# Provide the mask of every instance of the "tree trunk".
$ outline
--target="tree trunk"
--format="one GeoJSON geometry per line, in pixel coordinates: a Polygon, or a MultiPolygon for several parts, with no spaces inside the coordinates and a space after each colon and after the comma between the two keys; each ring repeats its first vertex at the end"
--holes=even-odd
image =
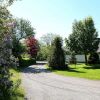
{"type": "Polygon", "coordinates": [[[21,65],[22,61],[21,63],[22,59],[21,55],[18,55],[19,65],[21,65]]]}
{"type": "Polygon", "coordinates": [[[21,60],[22,60],[22,59],[21,55],[18,55],[18,59],[21,60]]]}
{"type": "Polygon", "coordinates": [[[87,66],[87,54],[85,54],[85,63],[87,66]]]}

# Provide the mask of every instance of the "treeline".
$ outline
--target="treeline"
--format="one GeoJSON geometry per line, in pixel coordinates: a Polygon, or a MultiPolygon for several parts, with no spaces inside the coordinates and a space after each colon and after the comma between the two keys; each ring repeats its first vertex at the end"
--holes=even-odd
{"type": "MultiPolygon", "coordinates": [[[[75,20],[72,26],[72,32],[67,39],[66,37],[64,41],[66,45],[67,46],[63,46],[63,51],[64,49],[65,54],[70,54],[72,58],[72,60],[76,60],[74,56],[77,54],[84,54],[85,60],[86,65],[88,63],[99,63],[99,57],[97,53],[98,48],[100,40],[98,37],[98,33],[95,27],[94,22],[92,18],[93,17],[88,17],[82,20],[78,20],[80,21],[75,20]]],[[[59,37],[58,36],[52,33],[49,33],[41,37],[40,46],[40,51],[39,51],[37,56],[37,60],[47,60],[51,51],[53,51],[49,48],[52,46],[53,40],[55,40],[55,37],[59,37]]],[[[76,61],[71,61],[74,62],[76,61]]]]}

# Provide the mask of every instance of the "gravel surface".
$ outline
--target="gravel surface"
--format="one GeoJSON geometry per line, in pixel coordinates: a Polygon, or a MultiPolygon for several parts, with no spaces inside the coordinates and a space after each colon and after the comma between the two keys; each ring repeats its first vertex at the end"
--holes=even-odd
{"type": "Polygon", "coordinates": [[[95,81],[79,78],[70,77],[66,77],[58,75],[55,74],[45,69],[44,65],[40,64],[42,65],[37,65],[29,66],[29,67],[24,69],[22,73],[22,83],[24,87],[26,92],[26,96],[27,100],[100,100],[100,81],[95,81]]]}

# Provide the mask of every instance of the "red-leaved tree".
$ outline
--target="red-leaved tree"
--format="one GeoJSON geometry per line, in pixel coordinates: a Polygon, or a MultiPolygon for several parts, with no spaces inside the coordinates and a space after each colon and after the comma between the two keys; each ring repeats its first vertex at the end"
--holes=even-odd
{"type": "Polygon", "coordinates": [[[38,50],[39,45],[38,47],[38,41],[33,37],[35,36],[31,36],[26,39],[26,43],[28,48],[28,52],[31,56],[32,58],[36,58],[38,50]]]}

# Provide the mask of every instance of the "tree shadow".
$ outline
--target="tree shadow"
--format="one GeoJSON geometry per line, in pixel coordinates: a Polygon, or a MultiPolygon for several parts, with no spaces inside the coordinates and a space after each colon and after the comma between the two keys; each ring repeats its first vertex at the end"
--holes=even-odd
{"type": "Polygon", "coordinates": [[[76,68],[72,68],[66,67],[66,69],[53,69],[49,67],[50,68],[45,68],[41,66],[45,65],[44,66],[48,63],[44,62],[37,62],[34,66],[33,64],[31,68],[31,66],[27,67],[22,70],[23,73],[31,73],[35,74],[42,73],[49,73],[59,71],[64,71],[71,72],[82,73],[86,73],[82,71],[77,71],[76,68]],[[36,66],[40,66],[41,67],[36,67],[36,66]]]}
{"type": "Polygon", "coordinates": [[[79,65],[83,64],[84,63],[79,62],[81,63],[71,64],[69,65],[76,65],[74,66],[79,65]]]}
{"type": "Polygon", "coordinates": [[[13,93],[12,97],[13,96],[17,98],[18,97],[24,97],[24,94],[18,93],[13,93]]]}
{"type": "Polygon", "coordinates": [[[67,68],[69,69],[59,70],[53,70],[51,69],[52,72],[61,71],[71,72],[82,73],[86,73],[82,71],[80,71],[74,70],[77,68],[67,68]]]}
{"type": "MultiPolygon", "coordinates": [[[[47,69],[34,67],[28,67],[24,69],[23,72],[24,73],[31,73],[35,74],[42,73],[51,73],[51,71],[47,69]]],[[[40,64],[39,63],[39,65],[40,65],[40,64]]]]}
{"type": "Polygon", "coordinates": [[[96,64],[92,65],[90,65],[83,67],[86,69],[100,69],[100,64],[96,64]]]}
{"type": "Polygon", "coordinates": [[[71,72],[82,73],[86,73],[82,71],[78,71],[73,69],[70,69],[66,71],[71,72]]]}

